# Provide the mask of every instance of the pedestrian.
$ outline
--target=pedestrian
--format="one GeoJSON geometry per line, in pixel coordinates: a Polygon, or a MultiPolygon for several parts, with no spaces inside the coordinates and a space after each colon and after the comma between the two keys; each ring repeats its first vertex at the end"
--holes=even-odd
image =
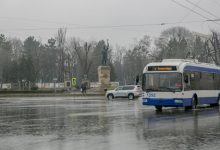
{"type": "Polygon", "coordinates": [[[83,88],[84,86],[83,92],[84,90],[84,94],[86,94],[87,87],[87,83],[85,81],[83,88]]]}
{"type": "Polygon", "coordinates": [[[84,93],[84,83],[81,83],[81,88],[80,89],[83,95],[84,93]]]}
{"type": "Polygon", "coordinates": [[[87,87],[87,83],[85,82],[81,84],[81,90],[82,94],[86,94],[87,87]]]}
{"type": "Polygon", "coordinates": [[[139,83],[139,73],[136,77],[136,85],[140,84],[139,83]]]}

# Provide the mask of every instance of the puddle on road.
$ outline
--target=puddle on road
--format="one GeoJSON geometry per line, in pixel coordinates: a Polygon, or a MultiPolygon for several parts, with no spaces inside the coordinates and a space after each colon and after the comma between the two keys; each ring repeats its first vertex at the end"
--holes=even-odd
{"type": "Polygon", "coordinates": [[[15,101],[10,105],[5,105],[2,103],[10,103],[10,100],[4,100],[0,99],[0,113],[0,144],[2,149],[21,150],[30,148],[33,150],[43,150],[53,149],[67,150],[72,149],[83,150],[87,149],[94,150],[100,150],[105,149],[112,150],[127,149],[125,150],[144,149],[167,149],[171,150],[182,149],[199,149],[204,150],[208,148],[209,150],[220,148],[220,116],[219,107],[211,108],[203,108],[187,112],[177,109],[164,109],[164,111],[159,113],[155,111],[153,107],[143,107],[139,101],[123,101],[101,102],[96,100],[84,102],[79,101],[75,102],[62,101],[62,99],[54,101],[48,98],[44,100],[42,99],[32,101],[27,99],[15,101]],[[10,144],[5,144],[6,139],[10,144]],[[40,141],[36,145],[35,140],[40,141]],[[25,141],[28,137],[29,141],[25,141]],[[15,142],[19,140],[21,142],[15,142]]]}

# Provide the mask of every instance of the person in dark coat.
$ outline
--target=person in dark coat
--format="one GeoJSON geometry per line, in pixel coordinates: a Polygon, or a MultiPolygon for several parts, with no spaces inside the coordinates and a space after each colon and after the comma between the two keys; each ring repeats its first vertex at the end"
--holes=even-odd
{"type": "Polygon", "coordinates": [[[139,83],[139,73],[136,77],[136,85],[140,84],[139,83]]]}
{"type": "Polygon", "coordinates": [[[84,83],[81,83],[81,89],[80,89],[83,95],[84,93],[84,83]]]}
{"type": "Polygon", "coordinates": [[[85,82],[81,84],[81,90],[82,94],[86,94],[86,90],[87,86],[86,88],[86,82],[85,82]]]}
{"type": "Polygon", "coordinates": [[[87,87],[87,83],[85,81],[84,86],[84,91],[83,89],[85,95],[86,93],[87,87]]]}

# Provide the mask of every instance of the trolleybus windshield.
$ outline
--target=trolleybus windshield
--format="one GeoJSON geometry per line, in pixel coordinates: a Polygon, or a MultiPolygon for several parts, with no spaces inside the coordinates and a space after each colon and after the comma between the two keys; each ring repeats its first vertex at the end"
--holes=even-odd
{"type": "Polygon", "coordinates": [[[175,72],[169,73],[161,72],[163,73],[145,73],[143,76],[143,90],[147,92],[153,91],[168,92],[166,91],[175,92],[182,91],[182,74],[180,73],[175,72]]]}

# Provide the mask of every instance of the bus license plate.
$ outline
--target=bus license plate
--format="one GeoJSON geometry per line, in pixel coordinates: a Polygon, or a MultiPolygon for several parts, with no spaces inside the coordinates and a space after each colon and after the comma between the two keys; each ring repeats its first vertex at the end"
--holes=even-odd
{"type": "Polygon", "coordinates": [[[147,93],[147,96],[150,97],[156,97],[156,93],[147,93]]]}

